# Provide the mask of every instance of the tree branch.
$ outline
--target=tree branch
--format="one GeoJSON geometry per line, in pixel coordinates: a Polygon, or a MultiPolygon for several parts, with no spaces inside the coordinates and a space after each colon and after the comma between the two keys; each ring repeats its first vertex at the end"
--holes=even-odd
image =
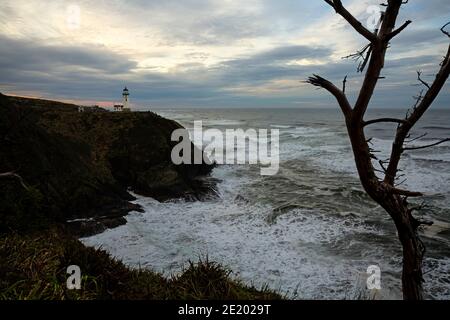
{"type": "Polygon", "coordinates": [[[442,33],[443,33],[449,37],[450,37],[450,33],[444,29],[450,24],[450,22],[447,23],[440,29],[442,33]]]}
{"type": "Polygon", "coordinates": [[[423,146],[415,147],[407,147],[403,148],[403,151],[416,150],[428,148],[439,145],[446,142],[450,141],[450,138],[446,138],[446,139],[441,140],[438,142],[431,144],[423,146]]]}
{"type": "Polygon", "coordinates": [[[354,29],[368,40],[372,42],[376,41],[377,39],[376,35],[362,25],[363,24],[359,21],[345,8],[340,0],[323,0],[335,9],[336,13],[337,13],[343,17],[354,29]]]}
{"type": "Polygon", "coordinates": [[[337,100],[342,111],[348,120],[351,115],[352,110],[347,98],[343,92],[331,82],[318,75],[314,74],[313,76],[308,78],[306,82],[311,84],[315,86],[323,88],[330,92],[337,100]]]}
{"type": "Polygon", "coordinates": [[[441,67],[434,81],[431,86],[428,85],[429,89],[423,97],[421,101],[416,108],[411,114],[407,120],[414,125],[421,117],[430,106],[437,96],[444,85],[449,76],[450,72],[450,45],[449,45],[447,53],[442,63],[441,62],[441,67]]]}
{"type": "Polygon", "coordinates": [[[430,89],[430,85],[421,78],[422,71],[421,73],[421,71],[417,71],[417,80],[420,82],[429,89],[430,89]]]}
{"type": "Polygon", "coordinates": [[[428,135],[427,131],[426,133],[420,135],[414,138],[410,139],[409,140],[410,135],[407,136],[408,140],[405,139],[406,144],[407,143],[410,143],[423,138],[428,135]]]}
{"type": "Polygon", "coordinates": [[[343,84],[342,93],[345,94],[346,88],[347,78],[347,74],[343,80],[343,84]]]}
{"type": "Polygon", "coordinates": [[[411,20],[407,20],[404,24],[397,29],[393,31],[389,34],[386,37],[386,41],[389,41],[403,31],[412,21],[411,20]]]}
{"type": "Polygon", "coordinates": [[[356,122],[362,121],[379,79],[380,79],[381,71],[384,66],[386,51],[388,47],[388,42],[383,39],[393,31],[395,24],[402,2],[395,0],[390,0],[388,3],[387,8],[383,17],[382,24],[378,33],[378,34],[372,42],[371,49],[371,53],[367,69],[361,89],[353,110],[354,110],[352,119],[356,122]]]}
{"type": "Polygon", "coordinates": [[[372,52],[372,43],[369,43],[355,53],[343,57],[343,59],[350,59],[350,58],[356,61],[362,60],[359,64],[357,68],[358,73],[359,72],[363,72],[368,62],[372,52]]]}
{"type": "Polygon", "coordinates": [[[437,74],[435,79],[427,91],[418,102],[416,106],[405,120],[405,123],[401,124],[397,131],[395,139],[393,144],[388,167],[384,182],[387,183],[393,184],[400,160],[402,154],[404,150],[403,145],[411,129],[429,108],[438,95],[448,78],[450,73],[450,44],[446,54],[441,64],[439,72],[437,74]]]}
{"type": "Polygon", "coordinates": [[[419,197],[423,196],[423,193],[419,192],[410,191],[397,188],[393,187],[389,187],[388,190],[388,192],[399,195],[401,195],[409,197],[419,197]]]}

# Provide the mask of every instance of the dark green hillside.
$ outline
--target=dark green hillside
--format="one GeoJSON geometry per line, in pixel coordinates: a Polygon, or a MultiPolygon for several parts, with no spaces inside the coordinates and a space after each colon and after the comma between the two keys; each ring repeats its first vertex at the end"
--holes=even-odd
{"type": "Polygon", "coordinates": [[[115,222],[108,220],[108,224],[117,224],[117,218],[137,207],[127,202],[133,199],[127,192],[127,188],[131,188],[134,192],[161,200],[179,197],[197,198],[209,190],[197,177],[208,173],[212,167],[205,165],[186,165],[176,166],[171,163],[170,154],[173,144],[170,139],[173,130],[180,127],[177,123],[163,118],[151,112],[139,113],[90,112],[78,113],[78,106],[49,101],[0,96],[0,172],[14,172],[21,176],[28,190],[23,188],[17,180],[5,179],[0,180],[0,194],[1,229],[19,229],[43,222],[62,222],[68,219],[105,216],[115,218],[115,222]],[[11,199],[15,199],[13,206],[11,199]]]}

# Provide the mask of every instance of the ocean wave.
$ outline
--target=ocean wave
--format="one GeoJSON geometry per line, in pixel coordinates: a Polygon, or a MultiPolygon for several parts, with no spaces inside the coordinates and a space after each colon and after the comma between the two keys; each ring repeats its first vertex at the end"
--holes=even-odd
{"type": "Polygon", "coordinates": [[[284,129],[295,128],[294,126],[288,125],[277,125],[271,124],[270,127],[275,128],[284,129]]]}
{"type": "Polygon", "coordinates": [[[203,120],[203,125],[206,126],[210,127],[219,126],[244,126],[246,123],[246,121],[240,120],[220,119],[215,120],[211,120],[205,119],[207,120],[203,120]]]}
{"type": "Polygon", "coordinates": [[[449,130],[450,132],[450,127],[444,126],[424,126],[421,128],[429,130],[449,130]]]}
{"type": "MultiPolygon", "coordinates": [[[[89,245],[101,246],[130,265],[148,267],[168,275],[179,272],[186,262],[206,254],[212,259],[230,267],[240,279],[256,285],[268,284],[272,288],[284,290],[291,297],[333,299],[353,299],[364,284],[365,271],[369,264],[379,264],[383,273],[383,289],[380,298],[400,299],[401,252],[390,218],[367,197],[360,187],[350,143],[344,128],[331,123],[319,126],[303,125],[294,117],[277,118],[272,125],[269,120],[232,119],[230,114],[223,113],[223,118],[217,115],[205,122],[209,125],[243,127],[271,127],[280,129],[280,173],[273,177],[261,177],[258,170],[250,166],[222,165],[213,170],[213,177],[221,181],[218,185],[219,198],[201,202],[183,202],[160,203],[148,198],[138,197],[137,202],[145,208],[145,213],[133,213],[127,217],[128,224],[82,241],[89,245]]],[[[435,195],[427,198],[444,213],[448,206],[450,187],[450,154],[446,145],[437,148],[405,153],[400,165],[408,179],[403,187],[435,195]]],[[[450,280],[448,274],[450,257],[436,254],[431,247],[425,262],[426,279],[425,288],[431,298],[450,299],[450,280]]],[[[393,140],[378,137],[375,133],[371,147],[381,152],[376,154],[381,158],[389,156],[393,140]]],[[[431,228],[425,236],[442,244],[449,238],[431,228]]],[[[246,151],[242,148],[233,148],[240,154],[246,151]]],[[[309,119],[301,119],[306,124],[309,119]]],[[[205,117],[201,111],[199,117],[205,117]]]]}
{"type": "Polygon", "coordinates": [[[341,219],[323,213],[311,211],[293,210],[277,219],[276,224],[267,224],[264,212],[270,212],[269,208],[257,205],[248,205],[227,201],[220,202],[172,203],[161,204],[144,198],[138,198],[137,202],[145,207],[145,213],[135,213],[127,216],[128,224],[93,237],[82,239],[85,244],[104,248],[131,266],[149,267],[168,275],[180,272],[186,262],[204,255],[229,267],[242,279],[259,286],[266,284],[273,288],[279,288],[290,296],[297,294],[303,298],[343,299],[355,286],[358,272],[363,272],[367,267],[364,261],[353,259],[335,260],[327,248],[350,233],[372,233],[379,234],[380,232],[362,221],[349,216],[341,219]]]}

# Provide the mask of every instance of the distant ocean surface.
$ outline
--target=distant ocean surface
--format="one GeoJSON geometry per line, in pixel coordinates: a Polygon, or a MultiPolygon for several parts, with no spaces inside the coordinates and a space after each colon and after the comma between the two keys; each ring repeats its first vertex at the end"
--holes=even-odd
{"type": "MultiPolygon", "coordinates": [[[[131,213],[127,218],[128,224],[92,237],[82,239],[87,245],[100,246],[129,265],[147,267],[168,275],[179,272],[189,260],[195,261],[206,256],[232,269],[237,277],[257,286],[267,285],[271,288],[280,290],[291,298],[310,299],[357,299],[364,290],[367,266],[376,264],[382,269],[381,289],[376,299],[400,299],[401,250],[394,226],[386,212],[369,199],[360,186],[342,116],[336,109],[247,109],[169,110],[155,110],[160,115],[177,121],[187,128],[192,129],[194,120],[203,120],[204,128],[224,129],[229,128],[280,129],[280,170],[276,176],[261,176],[258,165],[223,165],[214,169],[212,176],[220,180],[218,187],[219,198],[200,202],[175,201],[161,204],[150,198],[138,197],[137,202],[145,208],[145,213],[131,213]]],[[[427,149],[414,151],[405,155],[401,164],[407,180],[402,187],[425,192],[428,207],[420,216],[436,223],[422,232],[427,249],[424,265],[426,296],[431,299],[450,299],[450,143],[427,149]]],[[[450,110],[430,110],[416,127],[412,138],[428,133],[422,140],[414,141],[412,145],[417,146],[450,137],[450,110]]],[[[368,126],[367,137],[372,137],[373,148],[381,152],[377,154],[380,159],[387,158],[396,126],[391,124],[368,126]]],[[[399,110],[372,110],[366,118],[385,117],[405,117],[399,110]]]]}

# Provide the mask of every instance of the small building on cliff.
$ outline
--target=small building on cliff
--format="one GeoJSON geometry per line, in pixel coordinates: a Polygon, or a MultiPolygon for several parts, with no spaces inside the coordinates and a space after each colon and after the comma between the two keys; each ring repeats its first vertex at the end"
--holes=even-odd
{"type": "Polygon", "coordinates": [[[131,110],[129,103],[129,99],[130,93],[127,87],[126,86],[123,90],[122,95],[122,105],[114,105],[114,111],[119,112],[130,112],[131,110]]]}

